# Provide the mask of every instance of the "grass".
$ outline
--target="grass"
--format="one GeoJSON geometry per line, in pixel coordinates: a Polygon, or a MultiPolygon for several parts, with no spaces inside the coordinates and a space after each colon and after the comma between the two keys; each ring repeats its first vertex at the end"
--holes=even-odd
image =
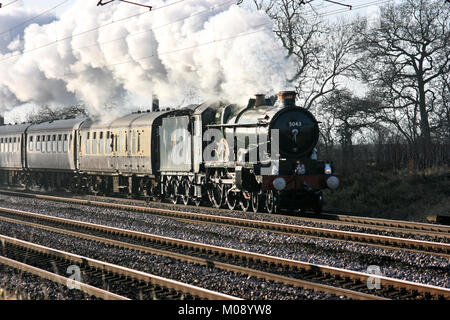
{"type": "Polygon", "coordinates": [[[325,202],[324,210],[337,210],[366,216],[414,221],[426,221],[426,216],[441,215],[450,216],[450,168],[439,167],[421,171],[404,170],[397,172],[377,172],[368,170],[362,173],[342,177],[342,187],[337,190],[325,190],[324,195],[325,202]]]}

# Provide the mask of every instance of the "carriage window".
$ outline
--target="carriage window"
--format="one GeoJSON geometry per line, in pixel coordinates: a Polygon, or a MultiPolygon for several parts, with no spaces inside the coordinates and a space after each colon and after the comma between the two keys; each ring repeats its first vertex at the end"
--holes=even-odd
{"type": "Polygon", "coordinates": [[[137,142],[137,151],[140,152],[141,150],[141,133],[138,133],[137,142]]]}
{"type": "Polygon", "coordinates": [[[136,152],[136,130],[133,130],[132,135],[132,152],[135,156],[136,152]]]}
{"type": "Polygon", "coordinates": [[[16,143],[17,139],[15,136],[13,139],[13,143],[12,147],[13,147],[12,151],[15,152],[16,152],[16,143]]]}
{"type": "Polygon", "coordinates": [[[36,151],[40,151],[41,147],[41,143],[40,138],[41,138],[40,136],[36,136],[36,151]]]}
{"type": "Polygon", "coordinates": [[[99,132],[99,154],[104,154],[104,137],[103,132],[99,132]]]}
{"type": "Polygon", "coordinates": [[[110,131],[107,131],[106,136],[106,143],[105,148],[106,146],[106,154],[110,154],[111,152],[111,145],[113,144],[112,139],[112,137],[110,131]]]}
{"type": "MultiPolygon", "coordinates": [[[[91,150],[90,145],[91,147],[90,142],[90,134],[88,131],[86,139],[86,154],[90,154],[91,150]]],[[[80,142],[81,144],[81,141],[80,142]]]]}
{"type": "Polygon", "coordinates": [[[92,154],[96,154],[97,152],[97,139],[96,141],[97,137],[96,132],[93,133],[92,146],[92,154]]]}
{"type": "Polygon", "coordinates": [[[58,136],[57,146],[57,150],[59,154],[60,152],[61,154],[63,147],[62,135],[60,133],[58,136]]]}
{"type": "Polygon", "coordinates": [[[0,152],[4,152],[3,138],[0,138],[0,152]]]}
{"type": "Polygon", "coordinates": [[[33,136],[30,136],[29,139],[29,150],[32,151],[33,151],[33,136]]]}
{"type": "Polygon", "coordinates": [[[66,153],[68,149],[68,138],[67,134],[64,134],[63,147],[63,152],[66,153]]]}
{"type": "Polygon", "coordinates": [[[53,153],[57,152],[57,144],[56,135],[53,135],[52,138],[52,149],[53,153]]]}
{"type": "Polygon", "coordinates": [[[69,152],[71,150],[73,138],[71,133],[70,135],[69,142],[69,147],[68,145],[69,152]]]}
{"type": "Polygon", "coordinates": [[[115,151],[117,148],[117,138],[116,140],[114,134],[111,133],[110,138],[111,139],[110,150],[111,152],[115,152],[115,151]]]}
{"type": "Polygon", "coordinates": [[[46,152],[50,153],[51,151],[52,153],[51,137],[50,135],[47,135],[47,145],[46,152]]]}
{"type": "Polygon", "coordinates": [[[45,138],[47,137],[43,136],[42,137],[42,147],[41,152],[46,152],[46,142],[45,138]]]}
{"type": "Polygon", "coordinates": [[[125,132],[125,152],[128,152],[129,138],[128,132],[126,130],[125,132]]]}
{"type": "Polygon", "coordinates": [[[118,152],[121,153],[122,153],[123,149],[122,148],[123,132],[121,131],[120,131],[119,136],[119,148],[118,152]]]}

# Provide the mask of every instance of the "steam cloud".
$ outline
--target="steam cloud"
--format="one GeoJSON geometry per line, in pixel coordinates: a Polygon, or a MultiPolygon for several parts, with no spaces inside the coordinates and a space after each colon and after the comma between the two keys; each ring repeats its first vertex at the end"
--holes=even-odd
{"type": "MultiPolygon", "coordinates": [[[[148,106],[151,102],[152,93],[157,94],[164,105],[174,107],[207,99],[226,99],[231,102],[244,103],[255,93],[273,93],[286,87],[289,73],[293,68],[271,30],[270,18],[263,12],[246,10],[229,2],[213,0],[188,0],[125,20],[121,20],[144,10],[125,3],[115,2],[103,7],[96,7],[96,1],[77,0],[58,17],[49,15],[43,16],[26,26],[0,35],[0,107],[2,112],[9,110],[22,103],[32,102],[38,104],[62,105],[83,102],[93,116],[114,116],[134,110],[136,106],[148,106]],[[252,33],[265,27],[263,31],[252,33]]],[[[0,11],[0,32],[28,19],[37,13],[21,8],[10,8],[0,11]]],[[[153,0],[146,3],[156,8],[175,2],[153,0]]]]}

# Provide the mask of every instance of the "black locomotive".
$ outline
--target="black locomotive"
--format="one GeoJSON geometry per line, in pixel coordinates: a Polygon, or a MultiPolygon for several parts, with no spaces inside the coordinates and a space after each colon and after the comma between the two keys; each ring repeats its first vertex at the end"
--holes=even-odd
{"type": "Polygon", "coordinates": [[[245,106],[220,102],[209,102],[180,109],[155,110],[130,114],[106,124],[84,118],[57,120],[35,124],[8,125],[0,127],[0,177],[3,183],[23,185],[29,187],[36,185],[46,188],[67,188],[74,192],[85,192],[99,194],[124,194],[156,200],[167,199],[172,202],[208,204],[218,208],[224,206],[233,209],[274,212],[284,209],[299,209],[321,211],[323,199],[321,190],[325,188],[337,188],[340,183],[339,177],[334,174],[331,163],[317,160],[316,146],[319,135],[319,126],[314,116],[307,110],[295,105],[295,92],[285,91],[279,93],[276,103],[259,94],[245,106]]]}

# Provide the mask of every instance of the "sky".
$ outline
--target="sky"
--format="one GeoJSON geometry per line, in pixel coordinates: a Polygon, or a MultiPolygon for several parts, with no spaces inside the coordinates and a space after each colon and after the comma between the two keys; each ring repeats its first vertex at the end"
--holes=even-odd
{"type": "MultiPolygon", "coordinates": [[[[116,101],[121,107],[121,112],[130,111],[137,105],[143,105],[151,99],[152,89],[161,93],[160,99],[169,101],[171,96],[190,96],[191,92],[185,92],[182,88],[198,84],[199,90],[191,95],[207,96],[208,92],[231,96],[244,96],[246,101],[250,93],[260,92],[264,88],[279,88],[287,84],[282,80],[288,77],[289,61],[282,61],[282,49],[276,46],[263,57],[254,58],[259,50],[258,45],[249,45],[246,41],[249,37],[262,43],[275,40],[268,30],[259,33],[258,25],[267,23],[267,17],[226,6],[199,16],[154,32],[146,38],[139,36],[139,32],[170,23],[188,13],[199,9],[211,7],[223,2],[218,0],[189,0],[152,16],[152,20],[139,16],[131,23],[125,22],[90,33],[58,44],[57,50],[46,48],[35,51],[37,47],[63,37],[73,35],[116,19],[146,10],[127,3],[117,2],[101,7],[96,7],[97,0],[0,0],[4,7],[0,9],[0,63],[4,64],[0,73],[0,111],[4,113],[5,122],[23,121],[26,114],[33,110],[35,104],[72,104],[79,101],[86,102],[93,114],[102,113],[107,102],[116,101]],[[87,45],[103,39],[106,44],[113,39],[111,34],[118,36],[138,33],[137,37],[97,48],[87,45]],[[257,85],[261,78],[254,70],[269,70],[277,60],[277,70],[286,70],[257,85]],[[235,34],[245,34],[239,39],[203,46],[204,39],[224,39],[235,34]],[[189,50],[176,55],[169,52],[181,42],[181,47],[200,46],[195,50],[189,50]],[[10,60],[8,55],[24,51],[33,51],[10,60]],[[239,81],[254,84],[244,88],[238,85],[239,81]],[[42,13],[40,17],[26,24],[27,19],[42,13]],[[140,57],[157,55],[147,61],[140,57]],[[7,30],[21,23],[25,23],[14,30],[7,30]],[[2,21],[7,15],[11,19],[2,21]],[[122,66],[121,61],[130,62],[122,66]],[[25,35],[18,35],[25,30],[25,35]]],[[[376,15],[379,10],[377,6],[387,4],[385,0],[338,0],[339,2],[353,6],[353,10],[321,0],[312,2],[314,9],[329,19],[342,19],[348,22],[357,15],[368,16],[376,15]],[[370,5],[359,9],[363,5],[370,5]]],[[[159,7],[176,0],[137,1],[159,7]]],[[[172,105],[184,102],[172,100],[172,105]]],[[[111,110],[111,117],[116,113],[111,110]]]]}

